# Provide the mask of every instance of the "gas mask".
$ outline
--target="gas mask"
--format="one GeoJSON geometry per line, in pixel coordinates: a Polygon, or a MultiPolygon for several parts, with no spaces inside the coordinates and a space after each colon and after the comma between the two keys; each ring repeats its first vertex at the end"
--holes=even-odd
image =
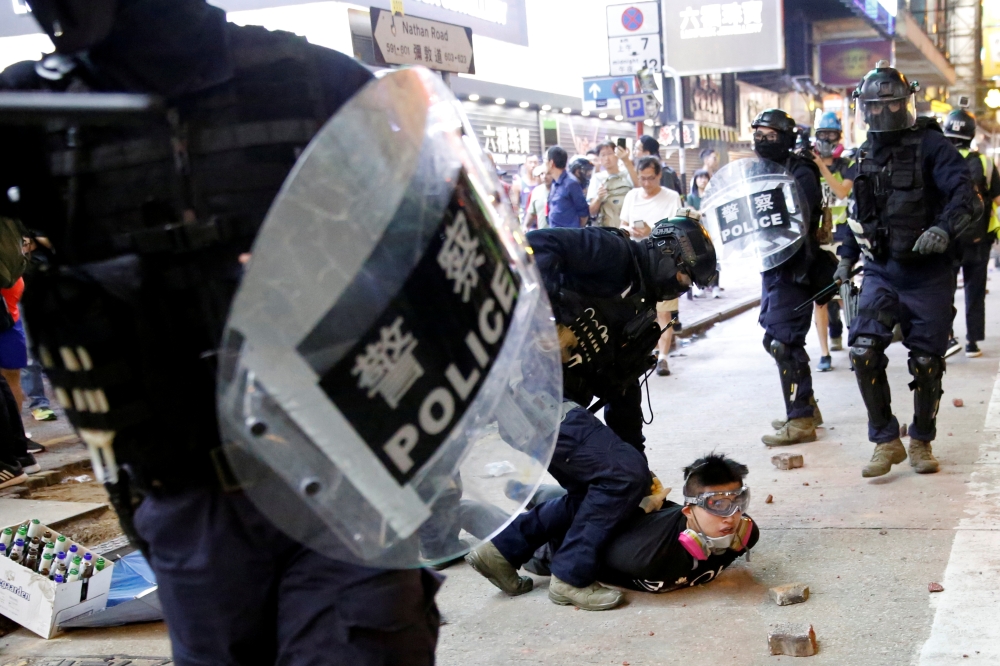
{"type": "Polygon", "coordinates": [[[826,158],[831,158],[836,148],[837,142],[823,139],[817,139],[814,144],[821,157],[826,158]]]}

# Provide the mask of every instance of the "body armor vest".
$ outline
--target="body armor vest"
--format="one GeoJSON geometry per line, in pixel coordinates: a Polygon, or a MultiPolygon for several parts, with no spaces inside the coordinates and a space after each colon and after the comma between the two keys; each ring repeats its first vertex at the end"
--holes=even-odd
{"type": "MultiPolygon", "coordinates": [[[[172,101],[163,117],[146,122],[106,127],[73,127],[48,133],[49,180],[60,196],[61,219],[50,221],[45,231],[56,247],[52,264],[31,276],[24,303],[38,357],[53,383],[58,400],[77,429],[112,433],[117,461],[130,465],[141,485],[154,488],[212,484],[222,466],[215,412],[215,355],[231,301],[241,278],[241,262],[277,193],[300,153],[328,116],[311,46],[295,35],[229,25],[226,34],[234,75],[227,83],[172,101]]],[[[306,244],[310,239],[288,239],[306,244]]]]}
{"type": "Polygon", "coordinates": [[[866,141],[859,151],[859,174],[854,186],[856,205],[856,219],[849,223],[867,257],[881,260],[890,257],[897,260],[910,260],[920,257],[912,249],[920,235],[933,225],[936,213],[927,203],[922,168],[922,141],[925,129],[915,129],[904,134],[901,140],[885,152],[884,163],[880,164],[873,156],[870,141],[866,141]]]}

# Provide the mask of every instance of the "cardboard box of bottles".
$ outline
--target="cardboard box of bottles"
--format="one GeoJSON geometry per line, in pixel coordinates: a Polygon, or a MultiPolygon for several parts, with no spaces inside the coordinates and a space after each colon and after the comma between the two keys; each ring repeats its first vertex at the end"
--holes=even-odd
{"type": "MultiPolygon", "coordinates": [[[[27,568],[20,562],[12,562],[8,557],[0,557],[0,613],[44,638],[52,638],[58,631],[59,624],[79,616],[105,610],[112,577],[113,565],[109,560],[103,570],[95,573],[89,579],[57,584],[48,578],[27,568]]],[[[55,539],[62,535],[47,526],[43,526],[55,539]]],[[[10,526],[15,534],[20,524],[10,526]]]]}

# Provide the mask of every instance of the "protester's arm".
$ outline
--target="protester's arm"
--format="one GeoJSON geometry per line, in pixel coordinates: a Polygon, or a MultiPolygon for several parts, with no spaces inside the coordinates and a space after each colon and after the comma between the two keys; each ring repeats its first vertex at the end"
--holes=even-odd
{"type": "Polygon", "coordinates": [[[580,185],[577,182],[573,181],[568,184],[567,191],[570,201],[580,220],[580,227],[585,226],[590,214],[590,210],[580,185]]]}
{"type": "Polygon", "coordinates": [[[616,149],[616,155],[625,167],[632,186],[637,188],[639,185],[639,178],[636,170],[627,150],[619,146],[616,149]]]}
{"type": "Polygon", "coordinates": [[[560,275],[569,274],[583,277],[600,275],[612,292],[621,286],[619,293],[631,283],[632,260],[627,240],[617,233],[594,227],[584,229],[548,228],[528,232],[527,239],[532,248],[535,259],[550,294],[558,292],[560,275]]]}

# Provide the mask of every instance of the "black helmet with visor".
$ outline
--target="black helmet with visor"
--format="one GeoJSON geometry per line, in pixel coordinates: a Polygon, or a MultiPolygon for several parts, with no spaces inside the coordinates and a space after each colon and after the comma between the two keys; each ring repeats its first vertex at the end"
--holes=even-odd
{"type": "Polygon", "coordinates": [[[974,117],[965,109],[957,109],[950,112],[946,118],[943,127],[944,135],[958,143],[968,145],[975,138],[976,128],[976,122],[974,117]]]}
{"type": "Polygon", "coordinates": [[[918,82],[909,82],[903,74],[889,65],[888,61],[882,60],[877,63],[875,68],[866,74],[852,94],[856,107],[856,121],[859,127],[866,127],[869,132],[887,132],[908,129],[916,124],[915,93],[921,89],[918,82]]]}
{"type": "Polygon", "coordinates": [[[657,300],[670,300],[688,289],[675,285],[677,269],[683,272],[699,287],[708,288],[717,276],[717,256],[711,237],[700,221],[700,213],[683,207],[674,217],[658,222],[645,242],[650,256],[653,287],[657,292],[657,300]]]}

